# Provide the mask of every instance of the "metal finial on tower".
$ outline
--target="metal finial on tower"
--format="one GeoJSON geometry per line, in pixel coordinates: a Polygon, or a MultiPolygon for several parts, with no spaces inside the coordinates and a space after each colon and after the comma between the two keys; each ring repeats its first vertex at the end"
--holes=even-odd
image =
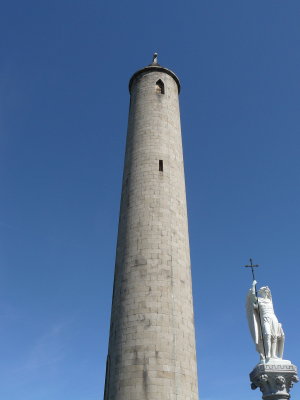
{"type": "Polygon", "coordinates": [[[155,52],[153,55],[152,64],[158,64],[158,53],[155,52]]]}

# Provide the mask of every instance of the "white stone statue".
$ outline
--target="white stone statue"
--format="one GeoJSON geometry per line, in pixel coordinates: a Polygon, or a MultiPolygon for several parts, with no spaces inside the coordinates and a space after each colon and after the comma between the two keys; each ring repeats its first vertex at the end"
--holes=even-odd
{"type": "Polygon", "coordinates": [[[283,355],[285,336],[280,322],[279,323],[274,311],[271,293],[270,289],[267,287],[261,287],[258,293],[258,297],[256,297],[255,287],[257,282],[254,280],[251,288],[248,293],[246,306],[248,322],[251,334],[256,346],[256,349],[260,355],[261,361],[267,361],[277,359],[282,359],[283,355]]]}

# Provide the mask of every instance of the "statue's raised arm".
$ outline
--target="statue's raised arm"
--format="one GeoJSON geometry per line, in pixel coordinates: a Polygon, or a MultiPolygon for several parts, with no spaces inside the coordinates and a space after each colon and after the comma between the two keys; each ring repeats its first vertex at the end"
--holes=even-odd
{"type": "Polygon", "coordinates": [[[253,281],[253,284],[248,293],[246,303],[247,317],[250,331],[256,347],[256,349],[260,356],[261,361],[265,360],[268,361],[271,359],[282,359],[284,346],[284,333],[281,324],[279,323],[274,311],[271,293],[270,289],[266,286],[261,288],[258,293],[258,297],[256,297],[255,290],[256,281],[253,281]]]}

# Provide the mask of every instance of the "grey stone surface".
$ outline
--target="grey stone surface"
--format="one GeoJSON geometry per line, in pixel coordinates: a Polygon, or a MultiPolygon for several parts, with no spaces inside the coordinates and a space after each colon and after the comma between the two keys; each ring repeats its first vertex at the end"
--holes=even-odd
{"type": "Polygon", "coordinates": [[[250,374],[251,386],[252,389],[260,388],[263,395],[262,398],[265,400],[285,400],[290,398],[290,391],[293,386],[293,384],[299,381],[297,374],[297,367],[289,362],[284,360],[281,360],[276,363],[265,363],[258,364],[250,374]]]}
{"type": "Polygon", "coordinates": [[[104,400],[198,400],[197,375],[192,290],[184,172],[178,94],[179,82],[170,71],[159,66],[142,70],[131,79],[130,86],[131,95],[118,234],[109,345],[104,400]],[[163,171],[159,171],[159,160],[163,160],[163,171]],[[164,85],[164,94],[161,93],[161,83],[157,85],[159,79],[164,85]]]}

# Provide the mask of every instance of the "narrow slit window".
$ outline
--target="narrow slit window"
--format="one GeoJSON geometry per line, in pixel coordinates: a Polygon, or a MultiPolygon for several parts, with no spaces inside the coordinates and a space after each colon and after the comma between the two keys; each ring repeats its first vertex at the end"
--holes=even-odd
{"type": "Polygon", "coordinates": [[[159,171],[162,172],[163,172],[163,160],[159,160],[159,171]]]}
{"type": "Polygon", "coordinates": [[[156,83],[156,93],[161,94],[165,94],[165,89],[163,81],[160,78],[156,83]]]}

